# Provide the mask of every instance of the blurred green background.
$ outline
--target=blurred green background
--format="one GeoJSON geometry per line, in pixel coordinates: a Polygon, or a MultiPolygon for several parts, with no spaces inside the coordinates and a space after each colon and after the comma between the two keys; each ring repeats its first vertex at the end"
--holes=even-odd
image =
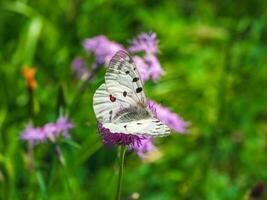
{"type": "MultiPolygon", "coordinates": [[[[123,1],[107,0],[92,1],[72,0],[1,1],[0,8],[0,194],[1,199],[114,199],[117,174],[116,148],[110,149],[103,147],[97,131],[95,118],[92,108],[92,96],[96,88],[103,80],[104,68],[85,89],[83,94],[77,95],[80,82],[72,78],[71,63],[76,55],[86,55],[81,43],[86,38],[104,34],[110,39],[127,45],[129,40],[141,32],[151,31],[156,32],[160,41],[160,50],[159,59],[166,73],[158,83],[147,82],[145,86],[147,96],[167,106],[191,123],[187,135],[173,135],[155,141],[163,156],[153,162],[144,162],[133,153],[127,154],[122,195],[124,199],[135,193],[140,194],[140,199],[152,200],[190,199],[195,200],[246,199],[251,188],[259,182],[267,182],[267,58],[267,2],[258,0],[218,1],[205,0],[191,1],[183,0],[157,1],[127,0],[123,1]],[[66,98],[66,111],[75,125],[72,134],[73,143],[62,141],[61,146],[67,164],[66,168],[62,168],[56,160],[52,144],[39,144],[35,149],[36,170],[30,171],[27,167],[27,145],[19,140],[20,134],[30,119],[27,107],[28,97],[27,89],[21,71],[23,65],[37,68],[37,87],[35,91],[35,110],[34,125],[40,126],[57,118],[57,108],[58,90],[62,85],[66,98]]],[[[260,198],[267,199],[266,195],[260,198]]]]}

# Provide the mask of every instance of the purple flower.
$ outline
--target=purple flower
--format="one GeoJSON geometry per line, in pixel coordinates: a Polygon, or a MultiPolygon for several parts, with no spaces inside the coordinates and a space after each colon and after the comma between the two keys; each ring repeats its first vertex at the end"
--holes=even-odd
{"type": "Polygon", "coordinates": [[[143,82],[149,79],[149,71],[148,66],[145,62],[144,59],[138,56],[134,56],[133,58],[134,62],[135,63],[137,68],[140,75],[140,77],[143,82]]]}
{"type": "MultiPolygon", "coordinates": [[[[158,41],[155,33],[141,33],[137,38],[132,41],[131,45],[128,49],[132,52],[136,53],[141,51],[145,52],[144,56],[140,57],[141,56],[132,56],[135,62],[141,77],[141,81],[145,81],[151,78],[155,81],[159,79],[163,74],[164,72],[156,55],[158,51],[158,41]]],[[[103,64],[108,65],[110,60],[114,55],[117,51],[126,49],[122,45],[113,41],[108,40],[106,36],[100,35],[95,37],[87,39],[83,43],[83,45],[88,54],[94,53],[95,57],[95,61],[92,68],[96,68],[103,64]]],[[[75,72],[79,77],[86,75],[88,76],[87,70],[85,65],[81,58],[77,58],[77,60],[75,59],[72,65],[75,72]]]]}
{"type": "Polygon", "coordinates": [[[114,133],[109,130],[109,129],[104,127],[102,123],[98,123],[98,128],[102,137],[103,143],[110,146],[119,145],[135,145],[139,146],[141,144],[141,140],[145,137],[142,136],[139,136],[130,134],[120,133],[114,133]]]}
{"type": "Polygon", "coordinates": [[[146,54],[148,55],[145,55],[144,59],[148,67],[148,73],[152,78],[155,81],[159,79],[164,73],[163,69],[162,69],[159,61],[155,55],[151,54],[146,54]]]}
{"type": "Polygon", "coordinates": [[[151,110],[155,117],[157,117],[157,107],[158,105],[153,101],[152,100],[148,100],[147,103],[148,108],[151,110]]]}
{"type": "Polygon", "coordinates": [[[146,158],[148,152],[149,152],[153,151],[157,149],[154,145],[153,143],[153,139],[150,137],[144,137],[141,141],[141,143],[139,145],[133,144],[130,146],[130,150],[132,149],[136,152],[139,157],[143,159],[146,158]]]}
{"type": "Polygon", "coordinates": [[[57,128],[55,123],[48,123],[44,125],[42,129],[47,139],[48,137],[51,141],[55,142],[55,138],[57,138],[59,134],[59,132],[57,128]]]}
{"type": "Polygon", "coordinates": [[[86,64],[82,58],[80,57],[76,57],[73,61],[71,66],[75,76],[80,79],[85,80],[87,79],[89,75],[89,71],[86,64]]]}
{"type": "Polygon", "coordinates": [[[148,107],[151,109],[153,107],[155,108],[151,111],[155,113],[157,118],[164,123],[170,128],[174,131],[177,132],[181,133],[185,132],[187,127],[188,127],[188,122],[184,121],[181,117],[176,114],[172,112],[167,108],[160,105],[151,100],[148,101],[148,107]]]}
{"type": "Polygon", "coordinates": [[[28,141],[32,143],[42,142],[46,140],[46,137],[44,133],[41,128],[35,128],[31,125],[33,124],[28,124],[24,131],[21,134],[21,139],[27,141],[28,141]]]}
{"type": "Polygon", "coordinates": [[[28,125],[21,135],[21,139],[24,140],[35,143],[41,141],[49,140],[53,142],[55,142],[58,137],[62,134],[63,137],[67,139],[71,138],[70,137],[69,134],[69,130],[73,128],[73,124],[65,117],[61,116],[57,121],[56,123],[52,122],[47,123],[42,127],[33,128],[31,124],[28,125]]]}
{"type": "Polygon", "coordinates": [[[56,124],[58,131],[62,133],[62,134],[65,138],[69,138],[70,137],[69,133],[70,129],[71,129],[75,126],[69,121],[69,119],[63,116],[62,116],[57,120],[56,124]]]}
{"type": "Polygon", "coordinates": [[[95,66],[98,66],[102,64],[107,64],[114,54],[119,50],[123,50],[124,48],[123,46],[113,41],[108,40],[105,36],[101,35],[93,38],[87,39],[84,41],[83,45],[87,52],[88,53],[94,53],[95,57],[95,66]]]}
{"type": "Polygon", "coordinates": [[[136,65],[140,75],[141,79],[143,82],[147,80],[151,77],[154,81],[158,80],[164,73],[163,69],[162,69],[158,60],[156,56],[152,54],[148,54],[143,58],[138,56],[134,56],[133,59],[136,65]]]}
{"type": "Polygon", "coordinates": [[[158,51],[158,41],[155,33],[141,33],[141,34],[137,36],[137,38],[132,41],[131,45],[128,49],[132,52],[136,53],[141,51],[145,52],[145,54],[141,61],[140,59],[137,59],[136,64],[137,64],[139,70],[139,71],[144,70],[142,71],[146,73],[139,72],[143,75],[144,79],[142,80],[146,80],[150,77],[155,81],[159,79],[163,74],[164,72],[156,55],[158,51]]]}
{"type": "Polygon", "coordinates": [[[152,53],[152,54],[156,54],[158,51],[158,42],[157,37],[155,33],[140,33],[133,41],[132,39],[131,45],[129,48],[130,51],[133,52],[139,52],[143,51],[149,54],[152,53]]]}

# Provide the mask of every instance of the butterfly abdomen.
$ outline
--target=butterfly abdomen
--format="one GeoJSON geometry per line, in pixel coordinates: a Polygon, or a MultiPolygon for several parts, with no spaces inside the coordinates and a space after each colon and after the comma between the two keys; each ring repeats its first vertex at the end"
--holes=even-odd
{"type": "Polygon", "coordinates": [[[137,107],[128,107],[130,108],[125,108],[119,111],[119,112],[115,114],[114,118],[114,122],[122,123],[123,122],[127,122],[131,121],[136,120],[146,119],[151,117],[151,115],[149,111],[145,109],[141,109],[137,107]]]}

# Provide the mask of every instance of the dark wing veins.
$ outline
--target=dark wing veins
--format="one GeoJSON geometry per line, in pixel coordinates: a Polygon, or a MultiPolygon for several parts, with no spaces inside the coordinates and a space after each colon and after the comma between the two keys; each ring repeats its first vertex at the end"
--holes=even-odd
{"type": "Polygon", "coordinates": [[[146,119],[151,117],[151,116],[150,112],[146,109],[145,108],[133,107],[128,107],[130,108],[125,108],[121,110],[117,113],[115,114],[114,119],[115,124],[117,120],[119,123],[120,121],[120,123],[133,121],[136,120],[146,119]]]}

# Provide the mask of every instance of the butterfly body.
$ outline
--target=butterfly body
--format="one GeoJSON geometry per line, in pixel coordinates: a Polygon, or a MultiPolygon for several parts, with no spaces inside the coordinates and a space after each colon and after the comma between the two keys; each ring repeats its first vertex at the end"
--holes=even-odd
{"type": "Polygon", "coordinates": [[[105,79],[105,83],[98,88],[94,94],[93,103],[94,110],[98,121],[103,124],[104,127],[109,129],[112,133],[122,133],[135,135],[156,136],[164,136],[169,134],[170,132],[169,128],[157,119],[147,106],[146,99],[143,89],[143,86],[137,69],[131,57],[124,51],[118,51],[111,60],[106,72],[105,79]]]}
{"type": "Polygon", "coordinates": [[[150,113],[145,109],[141,109],[137,107],[129,107],[121,110],[114,116],[114,123],[119,122],[129,122],[133,120],[137,120],[149,118],[150,117],[150,113]]]}

